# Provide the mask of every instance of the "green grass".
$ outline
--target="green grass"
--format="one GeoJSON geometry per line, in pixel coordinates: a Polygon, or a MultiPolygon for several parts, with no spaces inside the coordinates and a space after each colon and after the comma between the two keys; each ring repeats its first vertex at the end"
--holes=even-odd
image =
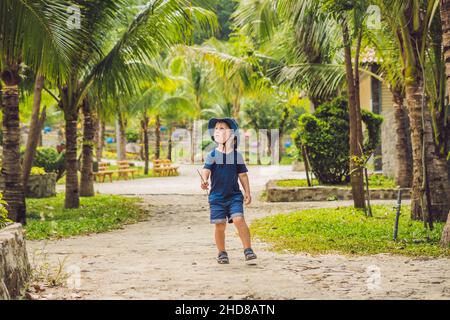
{"type": "Polygon", "coordinates": [[[83,235],[104,232],[120,228],[122,225],[135,223],[145,218],[147,214],[145,210],[139,206],[140,199],[120,196],[108,195],[95,195],[95,197],[84,197],[80,198],[80,208],[76,209],[64,209],[64,194],[60,193],[56,197],[41,199],[27,199],[27,223],[26,228],[27,239],[34,240],[56,238],[63,238],[78,235],[83,235]]]}
{"type": "MultiPolygon", "coordinates": [[[[377,174],[369,176],[369,188],[397,188],[395,181],[393,179],[377,174]]],[[[282,187],[308,187],[307,180],[305,179],[289,179],[285,180],[281,180],[277,181],[277,186],[282,187]]],[[[330,186],[351,188],[350,184],[345,184],[343,185],[328,185],[330,186]]],[[[312,179],[312,186],[318,186],[319,182],[315,179],[312,179]]]]}
{"type": "Polygon", "coordinates": [[[410,207],[406,206],[402,208],[399,224],[398,242],[392,241],[395,216],[395,211],[391,206],[373,206],[373,218],[366,217],[363,211],[348,207],[341,207],[329,209],[310,209],[288,214],[280,214],[256,220],[251,224],[252,235],[272,245],[272,249],[276,251],[306,252],[312,254],[319,254],[338,253],[352,255],[366,255],[382,253],[387,253],[410,256],[450,256],[450,248],[442,248],[438,246],[444,224],[436,222],[435,227],[427,241],[427,233],[422,222],[410,220],[410,207]]]}

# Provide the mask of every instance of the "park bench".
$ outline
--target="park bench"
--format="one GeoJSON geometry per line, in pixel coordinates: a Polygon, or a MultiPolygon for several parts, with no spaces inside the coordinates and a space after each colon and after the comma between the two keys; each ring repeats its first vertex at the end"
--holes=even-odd
{"type": "Polygon", "coordinates": [[[97,181],[97,175],[99,178],[99,182],[104,182],[105,180],[105,176],[109,176],[110,182],[112,182],[112,174],[117,171],[111,170],[109,168],[109,164],[106,162],[100,162],[98,165],[98,172],[94,172],[94,180],[97,181]]]}
{"type": "Polygon", "coordinates": [[[130,165],[128,161],[126,160],[122,160],[124,161],[117,161],[118,168],[117,173],[118,171],[119,178],[124,176],[125,180],[128,180],[128,176],[130,173],[132,177],[134,180],[134,173],[138,170],[130,168],[130,165]]]}
{"type": "Polygon", "coordinates": [[[163,176],[178,175],[178,166],[173,165],[169,159],[155,159],[157,160],[153,160],[153,171],[156,175],[163,176]]]}

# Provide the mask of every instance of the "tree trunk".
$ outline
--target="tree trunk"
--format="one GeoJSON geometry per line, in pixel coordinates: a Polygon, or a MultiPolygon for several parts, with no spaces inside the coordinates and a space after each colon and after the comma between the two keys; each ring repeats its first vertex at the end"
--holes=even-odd
{"type": "MultiPolygon", "coordinates": [[[[450,92],[450,0],[441,0],[441,5],[440,9],[442,25],[443,33],[443,48],[446,73],[446,80],[447,96],[450,92]]],[[[448,247],[450,244],[450,211],[447,217],[447,221],[442,234],[441,241],[441,245],[448,247]]],[[[448,140],[447,138],[446,146],[448,146],[448,140]]],[[[447,133],[450,131],[447,127],[447,133]]],[[[449,126],[448,122],[446,126],[449,126]]]]}
{"type": "Polygon", "coordinates": [[[447,221],[444,227],[441,238],[440,244],[444,247],[449,247],[450,245],[450,211],[448,214],[447,221]]]}
{"type": "Polygon", "coordinates": [[[422,124],[422,113],[423,91],[421,77],[417,76],[418,82],[406,83],[406,99],[409,110],[409,114],[411,126],[411,135],[413,162],[413,177],[411,201],[412,211],[412,218],[416,220],[424,220],[423,210],[428,208],[423,208],[423,193],[429,191],[429,214],[431,214],[433,221],[445,221],[450,208],[449,201],[450,187],[445,160],[440,158],[439,152],[437,152],[433,137],[431,118],[428,107],[424,107],[424,118],[425,128],[422,124]],[[424,182],[424,173],[427,175],[427,183],[428,187],[424,191],[422,186],[424,182]],[[425,154],[426,171],[424,172],[422,160],[425,154]],[[422,138],[422,129],[423,131],[423,141],[422,138]],[[422,149],[425,145],[425,150],[422,149]]]}
{"type": "Polygon", "coordinates": [[[358,166],[356,159],[360,159],[362,155],[362,149],[361,151],[362,141],[358,138],[362,137],[362,132],[358,132],[363,129],[360,123],[358,126],[358,108],[356,98],[357,98],[353,72],[351,53],[351,44],[350,42],[348,26],[345,20],[342,25],[343,29],[343,41],[345,52],[346,76],[348,91],[348,98],[350,133],[350,164],[351,178],[352,194],[355,208],[365,208],[364,186],[363,181],[363,172],[362,167],[358,166]]]}
{"type": "Polygon", "coordinates": [[[79,208],[79,191],[78,172],[77,149],[77,132],[78,110],[77,106],[70,108],[65,108],[65,112],[66,140],[66,152],[65,156],[66,164],[66,187],[65,204],[65,208],[79,208]]]}
{"type": "Polygon", "coordinates": [[[161,125],[160,120],[160,116],[158,115],[156,116],[155,133],[155,159],[160,159],[160,146],[161,142],[160,127],[161,125]]]}
{"type": "Polygon", "coordinates": [[[102,160],[102,157],[104,144],[105,126],[105,122],[101,120],[98,120],[99,122],[98,136],[98,140],[96,154],[97,161],[99,164],[102,160]]]}
{"type": "Polygon", "coordinates": [[[407,119],[406,110],[404,109],[403,100],[404,100],[402,94],[392,89],[393,99],[394,117],[396,128],[396,158],[397,166],[395,172],[395,178],[396,184],[403,188],[407,188],[411,187],[412,179],[412,162],[410,148],[408,147],[409,143],[407,125],[406,127],[407,119]]]}
{"type": "Polygon", "coordinates": [[[271,130],[269,129],[266,130],[267,144],[267,156],[270,157],[272,156],[272,139],[271,130]]]}
{"type": "Polygon", "coordinates": [[[445,64],[446,72],[446,76],[447,96],[450,92],[450,0],[441,0],[441,4],[440,11],[442,24],[443,38],[443,49],[445,64]]]}
{"type": "Polygon", "coordinates": [[[30,123],[29,132],[27,140],[23,163],[23,185],[25,192],[27,187],[29,177],[36,151],[39,141],[40,135],[45,119],[45,107],[40,117],[40,111],[42,92],[44,84],[44,76],[38,74],[36,78],[35,82],[32,113],[30,123]]]}
{"type": "Polygon", "coordinates": [[[141,125],[143,133],[143,142],[144,170],[144,174],[148,176],[149,170],[149,145],[148,132],[148,128],[149,118],[148,117],[145,113],[142,122],[141,120],[141,125]]]}
{"type": "Polygon", "coordinates": [[[89,103],[88,98],[85,98],[82,105],[83,119],[83,134],[82,157],[81,173],[80,190],[80,196],[91,197],[95,195],[94,190],[93,160],[93,153],[95,130],[95,121],[92,109],[89,103]]]}
{"type": "Polygon", "coordinates": [[[169,134],[168,139],[168,154],[167,159],[172,160],[172,138],[173,128],[171,124],[169,129],[168,136],[169,134]]]}
{"type": "MultiPolygon", "coordinates": [[[[190,139],[191,149],[191,164],[194,164],[195,162],[195,120],[192,120],[192,122],[190,125],[189,132],[190,130],[190,135],[191,141],[190,139]]],[[[169,138],[170,140],[170,137],[169,138]]]]}
{"type": "Polygon", "coordinates": [[[4,177],[5,185],[5,189],[3,193],[3,200],[7,202],[6,207],[8,211],[8,217],[12,220],[24,224],[26,223],[26,207],[24,191],[22,181],[20,161],[20,133],[19,110],[19,87],[18,89],[19,80],[18,73],[7,71],[2,73],[2,80],[6,83],[2,90],[3,128],[3,160],[1,173],[4,177]],[[7,80],[14,80],[10,82],[7,80]]]}
{"type": "Polygon", "coordinates": [[[117,160],[121,161],[126,160],[126,119],[124,119],[123,114],[119,112],[118,114],[117,125],[117,160]]]}

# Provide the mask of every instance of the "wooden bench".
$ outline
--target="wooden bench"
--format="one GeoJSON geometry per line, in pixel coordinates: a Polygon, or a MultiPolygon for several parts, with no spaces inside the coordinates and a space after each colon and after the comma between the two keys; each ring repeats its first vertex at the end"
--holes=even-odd
{"type": "Polygon", "coordinates": [[[128,180],[128,175],[131,174],[133,180],[134,178],[134,173],[138,170],[130,168],[129,162],[126,160],[122,160],[124,161],[117,161],[118,169],[117,171],[120,179],[120,177],[124,177],[125,180],[128,180]]]}
{"type": "Polygon", "coordinates": [[[164,176],[178,175],[178,166],[174,165],[172,165],[171,160],[167,159],[156,159],[158,160],[153,160],[153,173],[154,171],[155,175],[164,176]]]}
{"type": "Polygon", "coordinates": [[[109,168],[109,164],[106,162],[100,162],[98,165],[98,172],[94,172],[94,180],[97,181],[97,175],[99,178],[99,182],[104,182],[105,180],[105,176],[109,176],[110,182],[112,182],[112,174],[117,171],[111,170],[109,168]]]}

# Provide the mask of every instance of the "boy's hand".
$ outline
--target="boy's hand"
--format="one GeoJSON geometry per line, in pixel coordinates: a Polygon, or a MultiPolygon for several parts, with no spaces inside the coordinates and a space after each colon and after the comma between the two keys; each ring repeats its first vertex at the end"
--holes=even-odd
{"type": "Polygon", "coordinates": [[[207,182],[201,182],[201,187],[203,190],[207,190],[209,186],[209,183],[207,182]]]}
{"type": "Polygon", "coordinates": [[[251,202],[251,195],[246,193],[244,196],[244,200],[246,205],[249,205],[251,202]]]}

